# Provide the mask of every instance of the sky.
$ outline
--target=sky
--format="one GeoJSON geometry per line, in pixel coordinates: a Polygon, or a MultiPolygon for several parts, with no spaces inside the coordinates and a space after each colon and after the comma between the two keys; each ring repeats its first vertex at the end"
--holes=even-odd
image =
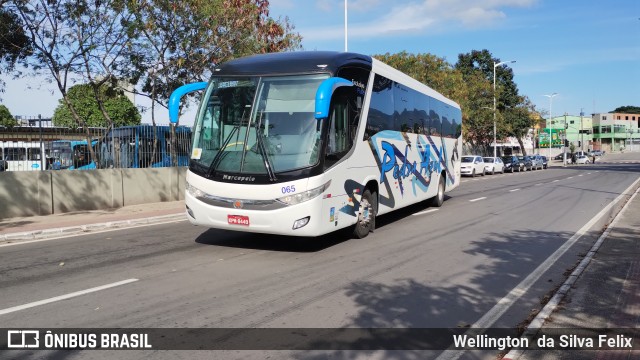
{"type": "MultiPolygon", "coordinates": [[[[589,114],[613,111],[617,107],[628,105],[640,106],[640,1],[635,0],[384,0],[348,0],[348,51],[371,55],[405,51],[412,54],[429,53],[445,59],[452,65],[456,63],[459,54],[487,48],[500,61],[517,61],[507,65],[512,68],[520,94],[528,96],[538,109],[548,114],[550,105],[552,116],[589,114]],[[543,95],[557,93],[551,101],[543,95]]],[[[288,19],[303,38],[302,45],[305,50],[345,51],[344,0],[270,0],[270,17],[288,19]]],[[[7,84],[6,92],[0,96],[13,115],[51,117],[60,97],[54,86],[39,79],[26,78],[15,80],[4,78],[7,84]]],[[[189,111],[181,117],[181,124],[192,124],[195,111],[189,111]]],[[[155,113],[158,123],[168,117],[165,110],[155,113]]],[[[143,113],[143,122],[150,122],[151,114],[143,113]]],[[[139,105],[149,105],[137,99],[139,105]]]]}

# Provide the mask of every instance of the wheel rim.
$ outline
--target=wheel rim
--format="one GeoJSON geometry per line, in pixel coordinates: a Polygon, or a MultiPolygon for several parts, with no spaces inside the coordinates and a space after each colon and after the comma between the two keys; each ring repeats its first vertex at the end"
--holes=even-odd
{"type": "Polygon", "coordinates": [[[444,194],[444,184],[442,180],[442,178],[439,182],[438,191],[438,200],[441,204],[443,202],[444,194]]]}
{"type": "Polygon", "coordinates": [[[361,201],[362,212],[360,212],[359,219],[359,225],[364,228],[368,227],[370,222],[371,216],[371,205],[367,199],[363,198],[361,201]]]}

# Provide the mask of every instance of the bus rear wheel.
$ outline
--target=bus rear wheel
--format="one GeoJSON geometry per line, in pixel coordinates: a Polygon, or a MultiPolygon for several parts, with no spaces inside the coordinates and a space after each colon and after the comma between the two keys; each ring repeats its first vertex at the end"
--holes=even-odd
{"type": "Polygon", "coordinates": [[[432,198],[431,202],[431,206],[436,207],[441,207],[444,201],[445,184],[445,180],[443,175],[441,175],[438,184],[438,188],[436,196],[432,198]]]}
{"type": "Polygon", "coordinates": [[[368,188],[363,194],[360,203],[360,209],[357,215],[358,217],[353,233],[355,237],[360,239],[366,237],[371,232],[375,231],[375,221],[377,209],[377,197],[375,192],[372,193],[368,188]]]}

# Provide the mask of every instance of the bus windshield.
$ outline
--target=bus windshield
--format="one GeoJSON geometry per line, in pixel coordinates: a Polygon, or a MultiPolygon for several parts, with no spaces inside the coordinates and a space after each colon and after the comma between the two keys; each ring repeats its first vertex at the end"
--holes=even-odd
{"type": "Polygon", "coordinates": [[[320,84],[329,74],[263,77],[214,78],[205,95],[195,128],[192,156],[192,170],[206,174],[217,172],[232,174],[268,175],[274,181],[276,174],[315,165],[319,162],[320,132],[322,127],[314,117],[315,93],[320,84]]]}
{"type": "Polygon", "coordinates": [[[73,164],[72,159],[72,154],[71,143],[67,141],[54,141],[51,145],[50,158],[52,163],[51,165],[53,169],[65,169],[69,167],[73,164]]]}

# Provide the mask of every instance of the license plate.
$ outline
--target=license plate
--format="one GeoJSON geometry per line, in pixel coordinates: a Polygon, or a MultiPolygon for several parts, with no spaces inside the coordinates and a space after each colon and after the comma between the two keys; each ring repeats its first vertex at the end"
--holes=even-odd
{"type": "Polygon", "coordinates": [[[233,225],[238,225],[249,226],[250,224],[249,218],[248,216],[234,215],[228,215],[228,224],[233,225]]]}

